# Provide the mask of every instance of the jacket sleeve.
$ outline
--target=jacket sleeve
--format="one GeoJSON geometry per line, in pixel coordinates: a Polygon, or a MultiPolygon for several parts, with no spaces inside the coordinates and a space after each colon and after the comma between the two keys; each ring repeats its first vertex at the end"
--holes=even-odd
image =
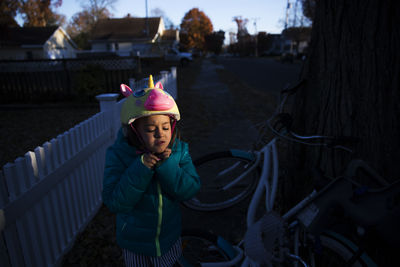
{"type": "Polygon", "coordinates": [[[126,166],[116,154],[112,147],[107,150],[104,174],[103,184],[102,199],[105,205],[109,208],[111,212],[116,213],[120,212],[125,213],[131,211],[136,204],[141,198],[143,194],[146,190],[153,176],[154,172],[141,163],[140,157],[136,157],[129,166],[126,166]]]}
{"type": "Polygon", "coordinates": [[[155,169],[156,176],[158,179],[163,190],[171,196],[179,201],[187,200],[192,198],[200,189],[200,180],[192,161],[191,157],[188,150],[188,144],[181,142],[182,149],[181,153],[177,152],[173,152],[168,159],[155,169]]]}

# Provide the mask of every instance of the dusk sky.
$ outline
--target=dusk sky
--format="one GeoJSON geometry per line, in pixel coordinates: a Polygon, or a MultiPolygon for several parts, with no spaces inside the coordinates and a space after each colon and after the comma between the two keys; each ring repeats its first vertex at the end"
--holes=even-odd
{"type": "MultiPolygon", "coordinates": [[[[211,19],[215,31],[222,30],[227,33],[230,31],[236,32],[237,28],[236,23],[231,19],[235,16],[241,16],[249,20],[247,27],[250,34],[254,34],[256,28],[253,21],[256,21],[257,31],[265,31],[269,33],[279,33],[283,30],[286,11],[287,0],[188,0],[147,0],[149,16],[154,8],[158,8],[162,10],[169,19],[173,22],[175,26],[179,26],[184,15],[192,8],[197,7],[202,11],[211,19]]],[[[129,12],[132,16],[143,17],[146,15],[145,0],[118,0],[114,6],[114,9],[109,9],[113,13],[113,17],[120,18],[126,16],[129,12]]],[[[81,3],[84,1],[72,0],[63,0],[63,5],[55,11],[67,16],[67,22],[72,15],[82,10],[81,3]]],[[[291,0],[294,6],[295,1],[291,0]]]]}

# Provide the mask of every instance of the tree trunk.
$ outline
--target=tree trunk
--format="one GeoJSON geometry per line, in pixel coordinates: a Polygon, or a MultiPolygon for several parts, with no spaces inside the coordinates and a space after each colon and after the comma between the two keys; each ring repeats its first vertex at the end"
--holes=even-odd
{"type": "Polygon", "coordinates": [[[291,143],[286,159],[290,162],[289,181],[284,193],[286,197],[291,196],[287,208],[304,196],[305,182],[310,176],[310,168],[319,167],[328,175],[333,177],[341,174],[349,161],[354,158],[359,158],[365,161],[386,179],[393,181],[400,178],[400,120],[400,98],[399,94],[400,64],[398,51],[400,47],[400,30],[399,1],[395,0],[319,0],[317,4],[309,53],[302,75],[308,82],[296,95],[292,111],[294,122],[293,129],[300,134],[315,134],[335,136],[351,136],[359,138],[359,142],[353,146],[354,153],[328,149],[324,147],[311,147],[291,143]]]}

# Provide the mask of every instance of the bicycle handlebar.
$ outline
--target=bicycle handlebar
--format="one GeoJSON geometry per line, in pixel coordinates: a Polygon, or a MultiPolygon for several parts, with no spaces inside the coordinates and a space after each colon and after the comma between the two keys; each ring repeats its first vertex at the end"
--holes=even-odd
{"type": "Polygon", "coordinates": [[[286,88],[282,90],[281,89],[281,94],[286,94],[291,95],[296,93],[298,89],[307,83],[307,80],[305,79],[303,79],[295,85],[290,88],[286,88]]]}
{"type": "Polygon", "coordinates": [[[276,120],[272,126],[269,121],[266,121],[268,125],[274,133],[284,138],[294,141],[309,145],[318,145],[325,146],[329,148],[341,148],[350,152],[353,151],[345,146],[347,146],[359,142],[360,139],[358,137],[350,136],[319,136],[321,135],[305,136],[299,135],[291,130],[293,119],[291,115],[287,113],[280,113],[275,116],[276,120]],[[321,139],[325,141],[321,143],[309,143],[299,140],[307,140],[310,139],[321,139]],[[285,134],[289,133],[290,137],[285,134]]]}

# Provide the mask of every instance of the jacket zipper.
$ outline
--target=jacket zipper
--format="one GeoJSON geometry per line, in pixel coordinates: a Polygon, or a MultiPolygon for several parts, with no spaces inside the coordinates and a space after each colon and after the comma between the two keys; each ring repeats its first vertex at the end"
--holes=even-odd
{"type": "Polygon", "coordinates": [[[123,231],[127,223],[125,222],[122,227],[121,232],[122,234],[123,232],[123,231]]]}
{"type": "Polygon", "coordinates": [[[158,220],[156,236],[155,240],[156,246],[156,253],[159,258],[161,255],[161,251],[159,242],[159,238],[161,230],[162,218],[162,209],[163,205],[161,189],[160,185],[157,181],[158,202],[158,220]]]}

